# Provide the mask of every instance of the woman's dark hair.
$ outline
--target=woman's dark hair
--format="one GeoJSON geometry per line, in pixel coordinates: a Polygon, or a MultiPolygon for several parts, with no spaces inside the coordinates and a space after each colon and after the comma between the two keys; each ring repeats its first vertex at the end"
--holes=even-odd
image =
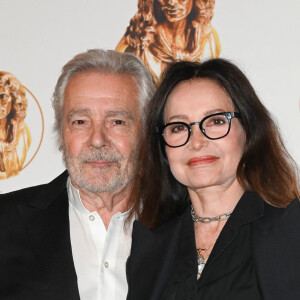
{"type": "Polygon", "coordinates": [[[279,131],[269,112],[260,101],[248,79],[237,66],[225,59],[213,59],[202,63],[190,62],[180,62],[172,64],[166,71],[162,81],[152,100],[148,105],[145,138],[140,153],[137,169],[137,175],[134,180],[135,191],[133,195],[134,209],[138,215],[138,219],[148,227],[153,228],[162,222],[176,216],[186,204],[188,197],[187,188],[178,182],[171,173],[165,153],[165,147],[156,131],[157,126],[164,124],[164,109],[168,96],[177,85],[184,81],[206,79],[216,82],[230,96],[236,111],[241,113],[241,123],[246,134],[246,142],[244,152],[237,168],[237,178],[243,189],[255,192],[271,205],[278,207],[286,207],[294,198],[299,197],[298,174],[297,165],[284,147],[279,131]],[[142,201],[142,205],[138,204],[138,200],[142,201]]]}

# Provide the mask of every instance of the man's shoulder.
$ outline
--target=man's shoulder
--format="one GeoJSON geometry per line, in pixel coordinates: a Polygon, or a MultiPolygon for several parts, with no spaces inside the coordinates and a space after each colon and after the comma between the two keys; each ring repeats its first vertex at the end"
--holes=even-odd
{"type": "Polygon", "coordinates": [[[59,192],[60,187],[65,188],[68,175],[67,170],[57,177],[50,182],[44,184],[33,186],[18,190],[3,194],[0,194],[0,207],[10,206],[14,206],[18,204],[18,203],[25,204],[34,199],[40,197],[45,197],[49,196],[54,193],[59,192]]]}

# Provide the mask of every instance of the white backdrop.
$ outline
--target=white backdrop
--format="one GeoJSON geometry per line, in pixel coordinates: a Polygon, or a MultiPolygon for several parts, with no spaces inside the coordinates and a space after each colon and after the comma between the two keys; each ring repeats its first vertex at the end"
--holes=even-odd
{"type": "MultiPolygon", "coordinates": [[[[53,129],[54,114],[51,105],[51,96],[62,66],[77,53],[93,48],[114,49],[123,35],[130,19],[137,12],[137,0],[43,0],[0,0],[0,70],[11,72],[35,95],[43,111],[45,122],[44,138],[39,151],[31,163],[17,176],[0,181],[0,192],[6,192],[50,181],[64,170],[64,166],[53,129]]],[[[279,0],[216,0],[215,13],[212,24],[219,35],[222,48],[221,57],[230,58],[246,72],[263,102],[272,113],[278,122],[287,147],[299,165],[300,165],[300,61],[300,2],[296,0],[283,1],[279,0]]]]}

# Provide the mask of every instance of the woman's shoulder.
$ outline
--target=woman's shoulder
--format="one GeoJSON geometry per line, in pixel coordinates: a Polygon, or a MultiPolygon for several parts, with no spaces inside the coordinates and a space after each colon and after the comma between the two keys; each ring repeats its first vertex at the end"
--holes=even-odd
{"type": "Polygon", "coordinates": [[[270,299],[300,299],[299,277],[300,269],[300,204],[298,199],[294,199],[286,208],[277,208],[267,203],[264,203],[264,215],[253,224],[252,232],[253,250],[254,259],[256,263],[256,268],[263,294],[268,295],[270,299]]]}
{"type": "MultiPolygon", "coordinates": [[[[290,242],[294,243],[295,240],[299,241],[300,231],[300,204],[299,199],[295,198],[286,208],[281,208],[275,207],[265,202],[263,216],[253,223],[253,237],[256,245],[268,245],[283,244],[281,245],[289,244],[290,242]]],[[[300,242],[298,242],[298,248],[300,252],[300,242]]]]}
{"type": "Polygon", "coordinates": [[[276,207],[266,202],[264,204],[264,217],[260,220],[262,224],[268,225],[270,226],[275,224],[286,223],[300,222],[300,203],[299,199],[295,198],[287,207],[283,208],[276,207]]]}

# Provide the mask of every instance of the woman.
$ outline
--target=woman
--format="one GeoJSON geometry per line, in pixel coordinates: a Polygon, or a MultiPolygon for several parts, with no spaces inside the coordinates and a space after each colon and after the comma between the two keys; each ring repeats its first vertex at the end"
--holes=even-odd
{"type": "Polygon", "coordinates": [[[260,101],[245,75],[234,64],[222,59],[214,59],[201,64],[190,62],[175,63],[166,72],[163,80],[149,106],[145,146],[139,158],[140,170],[136,179],[137,192],[133,199],[139,222],[134,223],[132,251],[127,266],[127,272],[129,288],[128,299],[228,299],[232,300],[275,299],[300,299],[300,213],[298,175],[297,166],[285,149],[276,126],[269,113],[260,101]],[[139,211],[138,199],[142,199],[143,210],[139,211]]]}

